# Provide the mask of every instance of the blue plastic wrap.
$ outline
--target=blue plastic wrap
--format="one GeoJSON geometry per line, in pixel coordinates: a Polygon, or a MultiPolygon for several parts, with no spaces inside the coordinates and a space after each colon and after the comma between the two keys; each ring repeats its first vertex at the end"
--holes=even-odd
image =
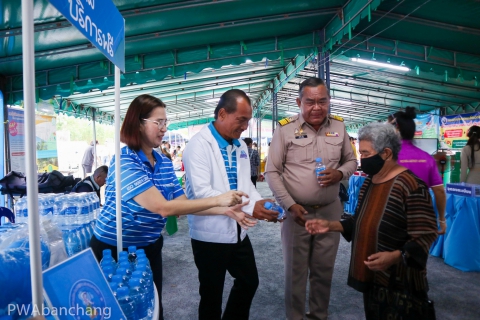
{"type": "MultiPolygon", "coordinates": [[[[1,234],[0,253],[0,286],[3,290],[0,290],[0,315],[8,315],[8,304],[22,305],[26,306],[31,303],[32,298],[31,295],[30,257],[29,251],[28,229],[25,225],[19,227],[15,226],[11,226],[10,230],[3,229],[1,234]]],[[[41,247],[42,269],[44,270],[49,267],[50,261],[50,251],[47,242],[42,239],[40,243],[41,247]]],[[[17,318],[14,314],[13,319],[17,318]]]]}
{"type": "Polygon", "coordinates": [[[355,212],[358,202],[358,198],[361,187],[365,181],[366,177],[362,176],[358,176],[352,175],[349,180],[349,186],[348,190],[349,196],[349,201],[344,204],[344,211],[350,214],[355,214],[355,212]]]}

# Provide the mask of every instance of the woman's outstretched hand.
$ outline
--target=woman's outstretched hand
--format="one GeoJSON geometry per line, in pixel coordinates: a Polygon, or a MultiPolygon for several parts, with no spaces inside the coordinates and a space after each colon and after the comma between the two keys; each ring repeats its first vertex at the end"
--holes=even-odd
{"type": "Polygon", "coordinates": [[[225,214],[231,218],[237,221],[237,222],[242,228],[246,230],[251,227],[255,226],[258,220],[254,219],[250,215],[246,214],[242,211],[242,208],[250,202],[248,201],[245,202],[228,208],[225,214]]]}
{"type": "Polygon", "coordinates": [[[306,230],[311,234],[322,234],[330,231],[329,222],[328,220],[316,219],[310,219],[312,220],[307,220],[305,226],[306,230]]]}
{"type": "Polygon", "coordinates": [[[225,207],[234,206],[242,203],[242,197],[246,197],[249,198],[247,194],[241,191],[229,191],[216,197],[218,202],[217,206],[221,207],[225,207]]]}

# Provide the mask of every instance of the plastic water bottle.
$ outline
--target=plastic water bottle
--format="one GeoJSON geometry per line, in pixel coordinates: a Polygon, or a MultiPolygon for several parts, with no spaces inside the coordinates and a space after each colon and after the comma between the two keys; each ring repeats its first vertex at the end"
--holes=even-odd
{"type": "Polygon", "coordinates": [[[148,313],[150,317],[153,312],[153,296],[154,298],[153,289],[153,285],[152,287],[151,282],[148,278],[148,274],[147,273],[143,271],[138,270],[133,272],[132,277],[132,278],[136,278],[140,279],[140,284],[145,294],[145,297],[148,303],[148,313]]]}
{"type": "Polygon", "coordinates": [[[80,241],[76,235],[76,233],[74,229],[70,230],[67,229],[62,231],[62,234],[67,254],[69,257],[81,251],[81,246],[80,241]]]}
{"type": "Polygon", "coordinates": [[[15,206],[14,205],[16,215],[15,216],[15,222],[18,223],[28,223],[28,214],[27,199],[25,198],[21,198],[16,201],[15,206]]]}
{"type": "Polygon", "coordinates": [[[75,195],[68,195],[64,200],[64,206],[63,204],[65,216],[65,225],[73,225],[78,224],[77,218],[78,209],[79,205],[77,199],[75,195]]]}
{"type": "Polygon", "coordinates": [[[122,277],[122,282],[126,285],[128,285],[129,278],[126,273],[126,269],[121,267],[118,267],[116,271],[116,275],[118,275],[122,277]]]}
{"type": "Polygon", "coordinates": [[[322,158],[318,157],[320,158],[316,158],[315,172],[316,174],[317,180],[320,176],[324,176],[323,175],[321,172],[325,170],[326,168],[322,161],[322,158]]]}
{"type": "Polygon", "coordinates": [[[102,270],[108,282],[111,282],[112,280],[114,270],[113,270],[112,266],[106,266],[102,268],[102,270]]]}
{"type": "Polygon", "coordinates": [[[148,317],[149,302],[144,289],[141,285],[141,279],[137,278],[130,278],[129,283],[130,290],[129,294],[135,304],[135,311],[137,319],[141,320],[149,318],[148,317]]]}
{"type": "Polygon", "coordinates": [[[269,202],[265,202],[264,204],[264,208],[268,210],[270,210],[278,212],[277,220],[278,219],[283,219],[285,215],[285,211],[284,210],[281,206],[276,203],[269,202]]]}
{"type": "Polygon", "coordinates": [[[124,268],[129,279],[131,277],[133,270],[131,267],[130,263],[127,261],[120,261],[119,268],[124,268]]]}
{"type": "Polygon", "coordinates": [[[109,281],[109,285],[115,297],[117,296],[117,292],[116,294],[118,287],[119,289],[119,284],[117,282],[113,282],[113,279],[110,283],[109,281]]]}
{"type": "Polygon", "coordinates": [[[53,212],[53,222],[60,226],[64,225],[65,223],[65,200],[66,196],[64,195],[60,195],[54,199],[53,212]]]}
{"type": "Polygon", "coordinates": [[[137,262],[137,258],[136,251],[137,250],[136,246],[129,246],[128,249],[128,259],[132,266],[135,266],[137,262]]]}
{"type": "Polygon", "coordinates": [[[101,265],[107,261],[112,266],[113,270],[115,270],[117,265],[112,255],[112,253],[111,249],[104,249],[102,252],[102,258],[100,262],[101,265]]]}
{"type": "Polygon", "coordinates": [[[129,288],[127,287],[121,287],[117,289],[117,299],[122,310],[127,319],[128,320],[136,320],[135,313],[135,305],[133,299],[130,297],[129,292],[129,288]]]}
{"type": "Polygon", "coordinates": [[[154,299],[154,287],[153,276],[152,272],[148,270],[146,264],[140,261],[137,265],[137,270],[134,272],[139,272],[141,273],[143,278],[146,282],[145,284],[147,288],[147,291],[149,295],[149,299],[152,300],[154,299]]]}
{"type": "Polygon", "coordinates": [[[117,283],[118,287],[122,287],[127,285],[123,282],[123,279],[121,275],[117,274],[116,274],[112,276],[112,280],[110,281],[117,283]]]}

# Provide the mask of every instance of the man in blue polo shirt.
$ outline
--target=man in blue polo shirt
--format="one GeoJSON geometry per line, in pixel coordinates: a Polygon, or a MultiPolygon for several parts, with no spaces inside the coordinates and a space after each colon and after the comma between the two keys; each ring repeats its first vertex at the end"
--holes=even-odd
{"type": "MultiPolygon", "coordinates": [[[[239,140],[241,133],[248,128],[248,123],[252,116],[252,109],[249,97],[242,90],[232,89],[223,94],[215,110],[215,121],[205,127],[191,139],[184,151],[183,158],[186,175],[186,192],[189,199],[207,198],[231,190],[239,190],[248,194],[250,203],[243,207],[243,211],[257,219],[276,222],[276,212],[264,209],[264,203],[268,200],[262,200],[251,181],[250,174],[250,163],[247,147],[243,141],[239,140]]],[[[199,320],[232,319],[248,319],[251,303],[259,283],[252,245],[246,233],[232,218],[220,216],[197,216],[189,215],[188,218],[194,259],[199,272],[200,291],[199,320]],[[235,279],[223,316],[221,308],[225,276],[228,271],[235,279]]]]}

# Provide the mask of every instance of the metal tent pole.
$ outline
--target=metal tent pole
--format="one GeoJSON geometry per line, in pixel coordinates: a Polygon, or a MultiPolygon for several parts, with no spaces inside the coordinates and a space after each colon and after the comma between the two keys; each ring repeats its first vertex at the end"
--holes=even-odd
{"type": "Polygon", "coordinates": [[[38,206],[38,185],[36,165],[36,143],[35,120],[35,72],[34,49],[34,33],[33,0],[22,0],[22,27],[23,33],[22,37],[23,59],[24,114],[25,136],[25,155],[27,183],[28,224],[29,232],[29,243],[31,274],[33,317],[39,315],[43,309],[43,287],[41,255],[39,215],[38,206]]]}
{"type": "Polygon", "coordinates": [[[94,152],[94,167],[93,171],[98,167],[97,158],[97,149],[96,140],[97,142],[96,135],[96,109],[94,108],[92,108],[92,116],[93,130],[93,134],[94,152]]]}
{"type": "Polygon", "coordinates": [[[121,189],[120,158],[121,154],[120,147],[120,121],[121,123],[120,114],[120,69],[115,66],[115,177],[116,199],[116,214],[117,236],[117,261],[119,261],[120,253],[123,249],[122,230],[122,222],[121,193],[121,189]]]}

